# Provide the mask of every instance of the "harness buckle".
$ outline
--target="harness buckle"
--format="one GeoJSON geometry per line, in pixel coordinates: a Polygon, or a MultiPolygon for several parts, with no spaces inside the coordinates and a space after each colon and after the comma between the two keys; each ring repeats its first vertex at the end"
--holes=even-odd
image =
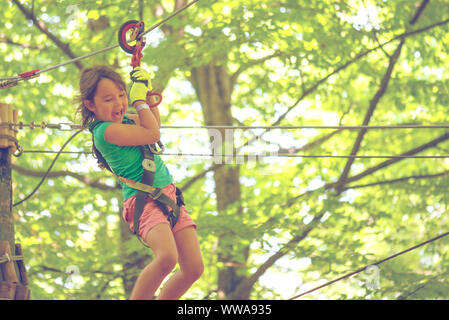
{"type": "Polygon", "coordinates": [[[142,160],[142,167],[146,170],[151,172],[155,172],[156,170],[156,165],[154,161],[150,159],[146,158],[142,160]]]}
{"type": "Polygon", "coordinates": [[[156,189],[154,194],[152,193],[148,193],[148,195],[149,195],[151,199],[156,200],[163,194],[163,192],[162,188],[154,188],[156,189]]]}

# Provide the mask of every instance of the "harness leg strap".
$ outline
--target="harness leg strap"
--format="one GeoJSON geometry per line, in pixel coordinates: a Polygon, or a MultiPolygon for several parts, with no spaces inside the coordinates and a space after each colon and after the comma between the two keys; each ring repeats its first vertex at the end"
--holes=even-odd
{"type": "Polygon", "coordinates": [[[156,202],[167,217],[168,221],[169,221],[172,228],[175,226],[179,218],[180,212],[180,207],[170,198],[164,194],[162,194],[159,198],[155,200],[156,202]],[[169,206],[171,209],[170,211],[168,208],[169,206]]]}
{"type": "Polygon", "coordinates": [[[158,193],[158,197],[154,199],[151,194],[146,193],[141,191],[138,191],[135,202],[134,211],[134,215],[133,219],[134,223],[134,234],[138,236],[139,227],[140,223],[140,218],[143,212],[144,207],[146,203],[146,199],[148,196],[154,200],[158,205],[166,216],[172,228],[175,226],[179,218],[180,212],[180,206],[185,204],[181,201],[182,196],[177,191],[177,196],[176,203],[170,198],[161,192],[162,193],[158,193]],[[172,208],[170,211],[168,207],[172,208]]]}
{"type": "Polygon", "coordinates": [[[139,232],[140,218],[142,214],[144,207],[146,203],[147,194],[141,191],[138,191],[135,202],[133,218],[134,226],[134,234],[138,236],[139,238],[139,232]]]}

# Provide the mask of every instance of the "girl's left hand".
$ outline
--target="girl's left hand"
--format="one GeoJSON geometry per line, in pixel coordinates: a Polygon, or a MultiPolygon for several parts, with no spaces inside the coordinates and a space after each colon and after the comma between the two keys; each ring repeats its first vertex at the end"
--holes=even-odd
{"type": "Polygon", "coordinates": [[[147,96],[148,91],[149,91],[146,85],[142,82],[133,82],[132,86],[129,92],[129,99],[132,105],[137,101],[145,101],[147,96]]]}
{"type": "Polygon", "coordinates": [[[143,69],[142,67],[137,67],[133,69],[130,74],[131,81],[134,83],[139,82],[144,83],[150,92],[152,89],[151,78],[151,74],[143,69]]]}

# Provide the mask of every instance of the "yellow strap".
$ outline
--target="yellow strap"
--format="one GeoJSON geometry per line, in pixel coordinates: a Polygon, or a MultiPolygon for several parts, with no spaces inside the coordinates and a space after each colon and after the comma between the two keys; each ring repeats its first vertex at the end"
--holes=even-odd
{"type": "Polygon", "coordinates": [[[145,192],[153,194],[158,190],[156,188],[146,184],[140,183],[142,182],[135,181],[131,179],[125,178],[119,175],[112,171],[113,174],[123,183],[129,187],[135,189],[145,192]]]}

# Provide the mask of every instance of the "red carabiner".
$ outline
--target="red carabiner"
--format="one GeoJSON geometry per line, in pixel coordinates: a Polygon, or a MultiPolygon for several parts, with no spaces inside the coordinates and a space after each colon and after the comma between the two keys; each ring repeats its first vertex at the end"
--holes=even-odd
{"type": "Polygon", "coordinates": [[[159,105],[162,101],[162,97],[161,93],[155,92],[148,92],[147,95],[147,103],[148,103],[150,108],[153,108],[159,105]],[[158,99],[155,103],[151,104],[150,105],[150,100],[149,98],[153,96],[157,96],[158,98],[158,99]]]}
{"type": "MultiPolygon", "coordinates": [[[[124,23],[121,27],[118,33],[118,39],[120,47],[126,52],[132,55],[131,61],[131,65],[133,69],[138,66],[140,66],[141,60],[143,56],[142,51],[145,45],[145,38],[143,37],[144,29],[144,22],[135,20],[131,20],[124,23]],[[129,38],[130,41],[136,41],[136,44],[133,46],[129,45],[126,37],[128,30],[132,32],[129,38]]],[[[162,100],[162,95],[157,92],[148,92],[147,97],[147,102],[151,108],[158,106],[162,100]],[[158,98],[156,102],[151,104],[149,98],[152,96],[157,96],[158,98]]]]}

